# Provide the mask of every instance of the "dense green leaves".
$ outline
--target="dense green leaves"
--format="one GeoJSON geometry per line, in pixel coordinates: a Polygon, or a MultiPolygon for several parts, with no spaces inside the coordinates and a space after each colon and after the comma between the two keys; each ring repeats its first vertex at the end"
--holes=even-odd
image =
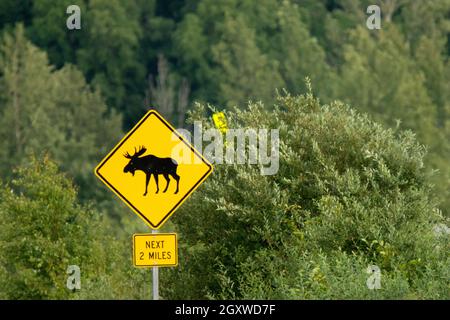
{"type": "Polygon", "coordinates": [[[437,207],[424,162],[425,148],[418,143],[411,132],[387,130],[341,103],[322,105],[309,94],[305,96],[286,96],[279,99],[274,111],[268,111],[261,105],[251,104],[247,110],[229,112],[230,127],[252,128],[254,124],[266,128],[280,128],[280,170],[275,176],[262,176],[256,166],[216,165],[214,176],[181,208],[174,220],[180,231],[183,251],[182,272],[172,273],[173,280],[185,285],[171,294],[173,298],[186,297],[185,292],[189,292],[189,298],[248,298],[252,299],[289,298],[448,298],[448,282],[440,280],[450,259],[446,253],[449,237],[439,238],[433,233],[433,226],[444,221],[437,207]],[[383,289],[376,293],[368,291],[365,281],[368,277],[366,270],[371,263],[382,268],[383,289]],[[424,285],[428,280],[436,285],[431,290],[424,285]]]}
{"type": "Polygon", "coordinates": [[[225,1],[209,0],[105,0],[77,1],[81,9],[81,30],[66,29],[67,7],[73,2],[43,0],[27,1],[1,0],[0,11],[0,178],[3,182],[0,207],[0,298],[146,298],[140,279],[146,274],[130,267],[130,234],[147,229],[94,178],[93,168],[122,135],[152,105],[177,126],[183,126],[186,111],[191,109],[192,119],[204,119],[204,128],[212,125],[204,108],[192,109],[195,101],[226,113],[231,126],[280,129],[280,171],[275,176],[261,176],[257,166],[217,166],[212,177],[179,211],[167,228],[180,230],[181,263],[177,269],[162,271],[163,298],[448,298],[448,237],[431,232],[438,225],[448,225],[450,202],[450,133],[449,0],[418,1],[414,0],[373,1],[369,0],[293,0],[225,1]],[[72,260],[82,264],[86,277],[81,291],[71,295],[64,286],[65,269],[72,260]],[[371,291],[365,286],[367,265],[376,264],[382,269],[382,290],[371,291]],[[381,31],[366,29],[367,5],[380,4],[382,13],[381,31]],[[30,155],[50,157],[74,183],[74,187],[49,160],[30,163],[30,155]],[[311,78],[317,100],[303,78],[311,78]],[[278,99],[276,91],[293,93],[278,99]]]}
{"type": "Polygon", "coordinates": [[[46,158],[41,161],[30,158],[28,164],[19,168],[10,184],[1,186],[0,195],[0,218],[2,222],[0,226],[0,297],[10,299],[67,299],[90,298],[129,298],[139,292],[139,273],[133,271],[126,258],[130,248],[117,241],[111,229],[109,219],[90,207],[80,206],[77,202],[76,192],[70,180],[58,172],[57,166],[46,158]],[[78,265],[81,272],[81,291],[72,292],[66,286],[68,276],[66,272],[69,265],[78,265]]]}
{"type": "Polygon", "coordinates": [[[13,34],[6,34],[0,48],[0,85],[2,89],[0,93],[0,134],[2,138],[0,144],[1,172],[3,177],[8,176],[13,168],[28,161],[26,155],[32,153],[48,153],[55,159],[73,176],[80,187],[82,198],[91,199],[100,196],[91,171],[97,162],[120,137],[121,117],[114,113],[108,113],[100,93],[91,89],[86,83],[81,72],[69,65],[57,70],[48,64],[46,54],[31,44],[24,36],[22,27],[18,26],[13,34]]]}

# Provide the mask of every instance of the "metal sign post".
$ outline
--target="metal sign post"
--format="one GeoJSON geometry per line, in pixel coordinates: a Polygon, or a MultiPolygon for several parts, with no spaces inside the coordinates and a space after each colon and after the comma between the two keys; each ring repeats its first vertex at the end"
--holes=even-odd
{"type": "Polygon", "coordinates": [[[178,265],[178,252],[177,233],[160,233],[156,230],[152,230],[152,233],[142,233],[133,235],[133,266],[140,268],[152,268],[152,292],[153,300],[159,300],[159,267],[174,267],[178,265]]]}
{"type": "MultiPolygon", "coordinates": [[[[153,300],[159,300],[159,271],[157,266],[153,266],[152,269],[152,284],[153,300]]],[[[158,231],[154,229],[152,231],[153,234],[158,233],[158,231]]]]}

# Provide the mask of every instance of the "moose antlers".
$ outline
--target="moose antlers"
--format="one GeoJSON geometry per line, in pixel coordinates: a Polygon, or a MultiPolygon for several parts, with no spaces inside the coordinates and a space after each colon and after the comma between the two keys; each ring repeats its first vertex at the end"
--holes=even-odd
{"type": "Polygon", "coordinates": [[[130,155],[127,151],[124,155],[124,157],[130,159],[141,156],[142,155],[146,152],[147,149],[143,146],[140,146],[138,151],[137,152],[135,147],[135,150],[134,155],[130,155]]]}

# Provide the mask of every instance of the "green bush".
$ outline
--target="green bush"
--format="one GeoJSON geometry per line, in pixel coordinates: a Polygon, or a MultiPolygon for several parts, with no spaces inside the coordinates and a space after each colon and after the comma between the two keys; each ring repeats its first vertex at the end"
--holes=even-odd
{"type": "Polygon", "coordinates": [[[131,262],[131,238],[117,240],[107,217],[89,207],[78,204],[76,191],[71,181],[59,172],[56,164],[47,159],[40,161],[31,158],[30,163],[17,169],[11,183],[0,186],[0,299],[101,299],[140,298],[143,274],[133,269],[131,262]],[[80,267],[81,277],[81,290],[73,292],[66,287],[66,281],[69,276],[66,272],[69,265],[76,265],[80,267]]]}
{"type": "MultiPolygon", "coordinates": [[[[302,96],[287,95],[278,98],[278,103],[270,111],[260,103],[250,103],[247,110],[236,109],[227,113],[229,128],[278,128],[280,136],[280,164],[278,173],[271,176],[262,176],[257,165],[216,165],[213,174],[205,183],[179,210],[173,219],[180,233],[180,265],[178,269],[165,271],[163,276],[165,295],[172,298],[329,299],[402,299],[449,299],[449,235],[435,235],[433,226],[444,221],[434,198],[429,174],[423,164],[425,147],[417,143],[413,133],[387,129],[339,102],[323,105],[309,93],[302,96]],[[381,270],[381,290],[369,290],[365,282],[370,275],[365,272],[369,265],[377,265],[381,270]]],[[[191,120],[202,120],[204,127],[213,126],[207,118],[205,106],[198,105],[191,115],[191,120]]]]}

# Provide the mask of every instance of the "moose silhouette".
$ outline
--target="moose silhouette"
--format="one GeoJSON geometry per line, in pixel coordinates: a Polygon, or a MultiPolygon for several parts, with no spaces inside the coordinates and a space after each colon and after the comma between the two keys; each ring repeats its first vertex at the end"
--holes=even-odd
{"type": "Polygon", "coordinates": [[[179,190],[179,184],[180,176],[176,173],[178,165],[176,161],[171,158],[160,158],[153,155],[148,155],[141,157],[147,150],[143,145],[137,152],[135,147],[135,152],[132,156],[128,152],[123,156],[130,160],[124,168],[124,173],[130,172],[134,176],[135,171],[139,170],[143,171],[146,175],[145,190],[144,196],[146,196],[149,182],[152,174],[156,182],[156,186],[157,188],[156,193],[159,193],[158,175],[162,174],[166,180],[166,186],[163,192],[165,193],[169,187],[170,181],[169,175],[173,177],[177,182],[175,194],[177,194],[179,190]]]}

